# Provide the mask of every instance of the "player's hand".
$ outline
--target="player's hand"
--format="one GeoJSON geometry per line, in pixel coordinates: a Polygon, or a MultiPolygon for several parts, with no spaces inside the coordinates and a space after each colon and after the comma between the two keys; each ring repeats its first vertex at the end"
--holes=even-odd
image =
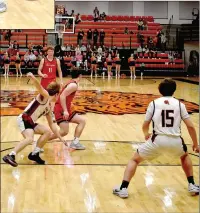
{"type": "Polygon", "coordinates": [[[192,147],[194,152],[199,153],[200,153],[200,150],[198,145],[194,145],[194,143],[192,147]]]}
{"type": "Polygon", "coordinates": [[[60,84],[61,89],[62,89],[64,84],[63,83],[62,81],[60,84]]]}
{"type": "Polygon", "coordinates": [[[69,116],[69,113],[66,111],[64,111],[63,114],[64,119],[67,120],[69,116]]]}
{"type": "Polygon", "coordinates": [[[49,76],[47,74],[43,74],[42,77],[43,78],[47,78],[49,76]]]}
{"type": "Polygon", "coordinates": [[[148,140],[151,136],[150,132],[149,134],[148,132],[145,136],[145,140],[148,140]]]}
{"type": "Polygon", "coordinates": [[[34,77],[33,73],[29,72],[28,74],[27,72],[27,77],[32,78],[34,77]]]}

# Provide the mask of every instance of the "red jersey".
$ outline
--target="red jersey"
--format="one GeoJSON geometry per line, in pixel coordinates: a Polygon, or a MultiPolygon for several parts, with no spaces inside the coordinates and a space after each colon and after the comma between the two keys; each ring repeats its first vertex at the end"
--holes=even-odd
{"type": "Polygon", "coordinates": [[[46,57],[44,60],[43,69],[42,67],[42,72],[43,74],[47,74],[49,76],[46,78],[51,79],[56,79],[57,63],[56,57],[55,59],[54,57],[52,61],[49,61],[46,57]]]}
{"type": "MultiPolygon", "coordinates": [[[[56,101],[54,109],[54,112],[57,123],[64,121],[63,118],[63,111],[64,111],[61,104],[60,97],[60,96],[66,87],[71,83],[75,83],[77,84],[72,78],[71,80],[67,82],[67,84],[63,87],[62,91],[61,91],[57,101],[56,101]]],[[[66,104],[69,115],[69,117],[68,121],[70,121],[75,114],[75,112],[71,112],[74,110],[71,109],[71,105],[76,93],[76,91],[72,93],[66,97],[66,104]]]]}

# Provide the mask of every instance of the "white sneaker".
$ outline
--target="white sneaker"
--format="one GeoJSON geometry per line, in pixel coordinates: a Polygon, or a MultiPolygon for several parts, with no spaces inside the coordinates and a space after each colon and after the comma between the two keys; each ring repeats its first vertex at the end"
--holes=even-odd
{"type": "Polygon", "coordinates": [[[44,149],[42,148],[40,148],[40,153],[43,153],[44,151],[44,149]]]}
{"type": "Polygon", "coordinates": [[[127,188],[122,188],[120,191],[120,187],[115,187],[113,190],[113,194],[114,194],[122,198],[127,198],[128,196],[128,192],[127,188]]]}
{"type": "Polygon", "coordinates": [[[78,150],[85,150],[85,146],[83,145],[82,145],[79,141],[76,145],[73,140],[71,144],[70,143],[70,148],[78,150]]]}
{"type": "Polygon", "coordinates": [[[0,0],[0,13],[3,12],[5,12],[7,10],[7,6],[5,1],[4,0],[0,0]]]}
{"type": "Polygon", "coordinates": [[[190,183],[188,186],[188,192],[192,194],[199,194],[199,186],[198,186],[195,184],[190,183]]]}

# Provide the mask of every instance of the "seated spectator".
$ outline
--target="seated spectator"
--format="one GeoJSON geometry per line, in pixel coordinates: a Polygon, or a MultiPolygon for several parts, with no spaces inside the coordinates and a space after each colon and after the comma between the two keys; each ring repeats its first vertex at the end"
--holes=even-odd
{"type": "Polygon", "coordinates": [[[140,44],[139,47],[137,49],[138,57],[140,54],[141,52],[142,54],[142,48],[140,44]]]}
{"type": "Polygon", "coordinates": [[[26,67],[27,67],[30,60],[29,53],[27,50],[24,56],[24,62],[26,67]]]}
{"type": "Polygon", "coordinates": [[[143,19],[143,30],[148,30],[147,20],[143,19]]]}
{"type": "Polygon", "coordinates": [[[99,11],[97,7],[96,6],[93,12],[94,16],[94,20],[95,22],[99,20],[99,11]]]}
{"type": "Polygon", "coordinates": [[[36,56],[34,55],[32,51],[31,51],[29,56],[29,60],[33,62],[36,60],[36,56]]]}
{"type": "Polygon", "coordinates": [[[71,46],[68,44],[67,43],[66,50],[67,51],[71,51],[71,46]]]}
{"type": "Polygon", "coordinates": [[[42,51],[40,51],[38,55],[37,60],[39,61],[43,60],[41,59],[44,58],[42,51]]]}
{"type": "Polygon", "coordinates": [[[82,20],[81,19],[81,15],[78,13],[76,17],[75,24],[77,24],[81,22],[82,20]]]}
{"type": "Polygon", "coordinates": [[[124,32],[124,34],[129,34],[128,27],[125,27],[124,32]]]}
{"type": "Polygon", "coordinates": [[[154,48],[154,44],[153,39],[154,38],[150,37],[148,39],[148,47],[149,49],[153,49],[154,48]]]}
{"type": "Polygon", "coordinates": [[[169,64],[172,63],[173,65],[174,61],[174,57],[172,52],[169,52],[168,54],[169,64]]]}
{"type": "Polygon", "coordinates": [[[82,53],[83,52],[86,52],[87,50],[85,45],[83,43],[80,49],[82,53]]]}
{"type": "Polygon", "coordinates": [[[10,41],[12,35],[11,30],[6,30],[5,39],[6,40],[10,41]]]}
{"type": "Polygon", "coordinates": [[[95,46],[93,46],[93,51],[96,52],[97,52],[97,47],[95,46]]]}
{"type": "Polygon", "coordinates": [[[104,11],[102,14],[101,13],[99,19],[101,20],[105,20],[106,19],[106,15],[104,11]]]}
{"type": "Polygon", "coordinates": [[[144,26],[143,21],[142,19],[139,19],[138,23],[137,21],[138,26],[138,30],[143,30],[143,24],[144,26]]]}
{"type": "Polygon", "coordinates": [[[102,54],[102,48],[103,47],[99,46],[97,52],[99,53],[97,54],[102,54]]]}
{"type": "Polygon", "coordinates": [[[15,39],[13,46],[13,49],[17,51],[19,50],[19,45],[15,39]]]}
{"type": "Polygon", "coordinates": [[[161,50],[164,51],[166,50],[166,45],[167,39],[165,35],[163,34],[165,33],[161,33],[161,50]]]}
{"type": "Polygon", "coordinates": [[[77,47],[75,49],[75,55],[79,54],[80,52],[81,54],[81,50],[78,44],[77,47]]]}

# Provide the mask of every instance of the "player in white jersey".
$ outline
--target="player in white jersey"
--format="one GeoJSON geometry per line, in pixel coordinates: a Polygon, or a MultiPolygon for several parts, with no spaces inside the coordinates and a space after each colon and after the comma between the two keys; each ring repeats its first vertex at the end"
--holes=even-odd
{"type": "Polygon", "coordinates": [[[163,97],[157,99],[151,102],[148,107],[146,114],[145,120],[143,124],[143,131],[146,142],[139,147],[129,162],[126,168],[121,186],[113,188],[113,194],[120,196],[122,198],[128,198],[128,190],[127,190],[129,183],[134,175],[137,167],[142,161],[146,160],[150,160],[163,154],[168,154],[176,157],[180,157],[181,161],[182,167],[186,175],[188,182],[188,191],[193,194],[199,194],[199,187],[195,184],[193,176],[192,162],[187,152],[187,147],[184,142],[181,136],[181,132],[180,128],[181,120],[183,120],[186,125],[191,138],[193,142],[193,151],[199,152],[199,147],[198,145],[196,131],[186,109],[185,105],[178,100],[172,97],[176,89],[176,82],[170,79],[166,79],[160,83],[159,87],[159,91],[163,97]],[[153,126],[153,134],[149,134],[149,126],[152,120],[153,126]]]}
{"type": "Polygon", "coordinates": [[[32,143],[34,138],[34,134],[38,134],[41,135],[37,141],[37,145],[33,151],[28,156],[29,159],[38,163],[39,164],[45,164],[45,161],[40,158],[39,154],[40,150],[45,144],[49,139],[52,133],[51,129],[55,135],[56,134],[61,141],[65,142],[60,135],[55,123],[54,125],[51,114],[50,102],[55,102],[58,95],[60,91],[60,85],[55,82],[49,84],[46,90],[41,86],[39,82],[31,72],[26,75],[33,80],[34,85],[39,93],[29,105],[25,109],[23,113],[19,115],[17,119],[18,125],[22,134],[24,138],[11,152],[11,153],[3,157],[3,161],[15,167],[19,165],[17,163],[15,160],[15,156],[28,145],[32,143]],[[46,116],[50,129],[43,125],[36,123],[36,122],[42,115],[46,116]]]}

